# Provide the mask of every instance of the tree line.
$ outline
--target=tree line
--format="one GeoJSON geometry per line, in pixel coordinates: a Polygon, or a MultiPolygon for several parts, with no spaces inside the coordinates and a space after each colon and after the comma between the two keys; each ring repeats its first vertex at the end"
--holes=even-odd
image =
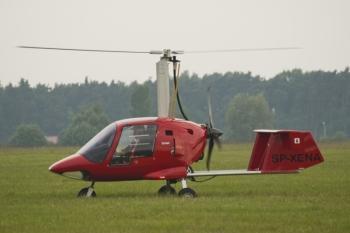
{"type": "MultiPolygon", "coordinates": [[[[238,128],[241,118],[232,112],[234,108],[239,109],[239,103],[252,96],[259,97],[250,100],[251,104],[266,105],[269,111],[263,116],[269,118],[267,127],[276,128],[311,130],[317,138],[339,136],[350,137],[350,78],[349,67],[341,71],[318,71],[304,72],[299,69],[282,72],[269,80],[249,73],[233,72],[208,74],[202,77],[185,72],[181,75],[179,81],[182,104],[187,116],[194,121],[202,123],[208,122],[207,90],[210,86],[214,123],[216,128],[224,129],[226,139],[239,139],[240,135],[244,138],[244,129],[238,128]],[[231,131],[239,132],[243,132],[238,135],[231,131]],[[236,104],[232,102],[236,95],[236,104]]],[[[90,81],[87,77],[83,83],[65,84],[57,84],[52,87],[41,84],[32,87],[27,80],[21,79],[16,85],[10,84],[4,86],[0,85],[0,144],[6,144],[14,133],[17,126],[24,124],[35,124],[47,135],[58,135],[69,134],[65,130],[72,126],[73,121],[79,122],[78,113],[93,105],[97,105],[103,110],[104,122],[139,116],[156,116],[156,86],[155,81],[148,80],[143,83],[134,82],[128,85],[122,82],[111,81],[110,83],[90,81]]],[[[249,119],[254,122],[264,121],[261,114],[254,119],[249,119]]],[[[242,109],[249,109],[253,112],[257,108],[242,107],[242,109]]],[[[95,127],[101,128],[103,126],[95,125],[95,127]]]]}

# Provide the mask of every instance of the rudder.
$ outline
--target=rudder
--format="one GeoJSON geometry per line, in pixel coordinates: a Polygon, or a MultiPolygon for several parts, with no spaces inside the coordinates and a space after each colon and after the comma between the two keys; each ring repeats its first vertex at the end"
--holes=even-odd
{"type": "Polygon", "coordinates": [[[324,159],[313,138],[311,133],[306,131],[286,130],[254,130],[257,134],[254,146],[248,167],[248,170],[253,171],[260,171],[264,173],[273,173],[293,171],[307,168],[323,162],[324,159]]]}

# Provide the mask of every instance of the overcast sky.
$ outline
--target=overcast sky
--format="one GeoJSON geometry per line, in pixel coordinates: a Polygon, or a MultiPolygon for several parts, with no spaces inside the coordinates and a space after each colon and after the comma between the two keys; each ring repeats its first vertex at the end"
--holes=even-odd
{"type": "Polygon", "coordinates": [[[155,63],[160,55],[88,53],[19,49],[18,45],[119,50],[159,50],[165,48],[187,50],[197,50],[301,46],[301,50],[287,51],[184,55],[180,57],[182,63],[181,68],[202,75],[206,73],[234,71],[250,71],[254,74],[269,78],[286,69],[301,68],[305,70],[341,70],[350,65],[350,1],[346,0],[246,0],[208,1],[178,0],[174,1],[160,0],[129,0],[125,1],[107,0],[92,1],[84,0],[0,0],[0,76],[1,84],[16,83],[22,77],[29,80],[31,84],[43,83],[51,85],[58,83],[82,82],[86,76],[94,80],[109,82],[114,79],[129,83],[134,80],[143,81],[150,77],[155,78],[155,63]]]}

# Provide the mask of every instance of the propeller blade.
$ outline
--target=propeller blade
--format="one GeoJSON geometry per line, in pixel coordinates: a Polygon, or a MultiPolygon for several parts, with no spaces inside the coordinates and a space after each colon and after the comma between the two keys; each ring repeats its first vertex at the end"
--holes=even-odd
{"type": "Polygon", "coordinates": [[[209,86],[207,90],[208,94],[208,108],[209,120],[209,124],[210,128],[213,128],[213,121],[212,112],[211,101],[210,88],[209,86]]]}
{"type": "Polygon", "coordinates": [[[192,54],[211,53],[222,53],[239,52],[254,52],[265,51],[269,51],[288,50],[298,50],[303,48],[297,47],[273,47],[271,48],[243,48],[231,49],[213,50],[200,50],[184,51],[185,54],[192,54]]]}
{"type": "Polygon", "coordinates": [[[222,144],[219,138],[214,137],[214,141],[220,150],[222,148],[222,144]]]}
{"type": "Polygon", "coordinates": [[[208,152],[206,163],[207,170],[210,170],[210,165],[212,153],[214,145],[214,140],[212,137],[209,139],[208,152]]]}
{"type": "Polygon", "coordinates": [[[221,142],[219,139],[219,137],[223,134],[220,130],[213,127],[214,122],[213,124],[212,110],[211,101],[210,88],[209,86],[207,90],[208,94],[208,109],[209,121],[209,125],[207,125],[207,137],[209,138],[208,153],[206,162],[207,170],[210,170],[210,165],[212,153],[214,145],[216,143],[221,150],[221,142]]]}

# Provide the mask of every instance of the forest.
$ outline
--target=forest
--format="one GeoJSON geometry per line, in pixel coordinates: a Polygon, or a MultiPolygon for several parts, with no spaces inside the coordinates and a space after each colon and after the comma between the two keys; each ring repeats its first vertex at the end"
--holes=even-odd
{"type": "MultiPolygon", "coordinates": [[[[252,95],[260,95],[265,98],[273,115],[273,128],[311,130],[318,139],[325,137],[350,137],[350,75],[349,68],[339,71],[310,71],[306,72],[299,69],[284,71],[269,79],[265,79],[250,73],[234,72],[206,74],[202,77],[185,71],[179,78],[180,94],[185,113],[190,120],[201,123],[208,122],[207,88],[210,89],[215,127],[227,131],[228,123],[225,117],[231,101],[237,94],[252,95]]],[[[150,79],[142,83],[133,82],[128,85],[122,82],[113,80],[109,83],[95,81],[86,76],[85,82],[68,84],[57,84],[52,87],[42,84],[32,86],[25,78],[14,84],[0,85],[0,144],[6,144],[18,125],[25,124],[36,124],[47,135],[60,135],[67,128],[74,117],[82,108],[92,105],[98,105],[107,116],[109,122],[130,117],[156,115],[156,82],[150,79]]],[[[230,141],[230,134],[226,133],[225,139],[230,141]]]]}

